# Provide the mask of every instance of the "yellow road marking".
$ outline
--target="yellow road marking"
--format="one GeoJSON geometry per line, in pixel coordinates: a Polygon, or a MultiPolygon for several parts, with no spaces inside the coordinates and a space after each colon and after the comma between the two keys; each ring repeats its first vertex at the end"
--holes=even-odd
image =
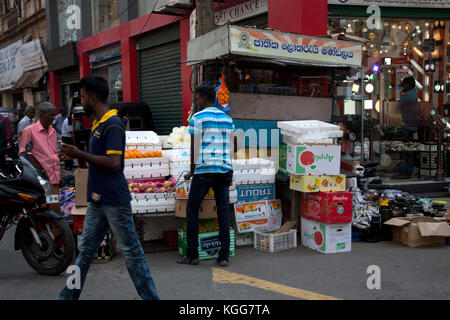
{"type": "Polygon", "coordinates": [[[241,284],[261,289],[270,291],[297,298],[307,300],[341,300],[341,299],[325,295],[320,294],[313,292],[292,287],[271,282],[247,276],[217,268],[212,268],[213,274],[213,279],[214,283],[222,283],[241,284]]]}

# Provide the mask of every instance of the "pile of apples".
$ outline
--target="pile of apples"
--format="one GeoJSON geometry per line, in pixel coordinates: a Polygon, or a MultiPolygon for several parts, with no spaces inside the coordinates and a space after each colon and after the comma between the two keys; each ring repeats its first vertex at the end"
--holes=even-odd
{"type": "Polygon", "coordinates": [[[131,193],[139,194],[140,193],[166,193],[174,191],[177,180],[175,177],[172,177],[168,180],[163,182],[131,182],[128,186],[131,193]]]}

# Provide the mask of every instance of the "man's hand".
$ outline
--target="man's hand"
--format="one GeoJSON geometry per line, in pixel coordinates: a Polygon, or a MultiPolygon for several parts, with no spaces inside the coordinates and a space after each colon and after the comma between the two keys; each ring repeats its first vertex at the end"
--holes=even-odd
{"type": "Polygon", "coordinates": [[[74,159],[79,157],[80,151],[76,146],[61,143],[61,152],[64,159],[74,159]]]}
{"type": "Polygon", "coordinates": [[[191,179],[194,175],[194,173],[192,172],[190,172],[184,176],[185,180],[187,181],[191,179]]]}

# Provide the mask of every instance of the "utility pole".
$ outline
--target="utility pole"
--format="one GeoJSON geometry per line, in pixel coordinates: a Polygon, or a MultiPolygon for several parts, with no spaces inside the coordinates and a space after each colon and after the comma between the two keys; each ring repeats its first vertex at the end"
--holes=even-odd
{"type": "Polygon", "coordinates": [[[203,35],[215,29],[214,13],[213,0],[196,0],[196,4],[197,26],[197,36],[203,35]]]}

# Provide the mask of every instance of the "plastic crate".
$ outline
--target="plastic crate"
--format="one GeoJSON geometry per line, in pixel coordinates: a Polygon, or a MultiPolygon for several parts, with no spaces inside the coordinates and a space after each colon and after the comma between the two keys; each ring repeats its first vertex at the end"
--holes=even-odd
{"type": "Polygon", "coordinates": [[[289,249],[297,247],[297,229],[293,229],[288,232],[276,234],[272,233],[266,233],[254,231],[254,248],[258,250],[269,252],[275,252],[289,249]]]}

